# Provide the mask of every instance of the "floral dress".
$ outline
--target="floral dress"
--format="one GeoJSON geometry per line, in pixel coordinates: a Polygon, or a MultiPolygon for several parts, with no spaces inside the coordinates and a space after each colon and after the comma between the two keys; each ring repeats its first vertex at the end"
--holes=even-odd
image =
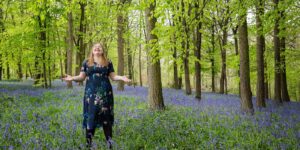
{"type": "Polygon", "coordinates": [[[110,60],[107,66],[102,66],[94,62],[94,66],[88,66],[87,59],[82,63],[81,72],[85,72],[86,76],[86,83],[84,96],[83,101],[83,128],[94,129],[103,125],[113,125],[114,120],[113,105],[114,105],[113,98],[113,93],[111,84],[109,78],[109,74],[114,71],[113,65],[110,60]]]}

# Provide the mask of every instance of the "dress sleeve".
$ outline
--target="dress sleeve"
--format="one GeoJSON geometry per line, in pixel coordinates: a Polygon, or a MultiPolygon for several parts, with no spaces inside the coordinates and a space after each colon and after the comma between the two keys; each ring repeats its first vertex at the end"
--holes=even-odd
{"type": "Polygon", "coordinates": [[[80,72],[88,73],[87,72],[87,62],[88,61],[84,60],[81,67],[80,72]]]}
{"type": "Polygon", "coordinates": [[[109,61],[108,67],[108,71],[109,75],[111,72],[115,72],[114,69],[113,65],[111,61],[109,61]]]}

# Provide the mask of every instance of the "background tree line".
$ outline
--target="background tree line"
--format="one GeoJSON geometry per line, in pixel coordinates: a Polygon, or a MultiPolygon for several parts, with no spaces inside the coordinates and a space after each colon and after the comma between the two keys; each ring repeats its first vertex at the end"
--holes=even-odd
{"type": "MultiPolygon", "coordinates": [[[[81,64],[88,54],[94,42],[102,42],[107,50],[107,55],[114,63],[117,74],[126,75],[133,79],[132,86],[149,86],[149,101],[151,108],[164,109],[161,87],[171,87],[177,89],[184,89],[186,94],[191,95],[193,90],[196,98],[201,100],[201,91],[210,91],[225,94],[231,93],[240,94],[242,103],[242,111],[253,112],[252,96],[257,96],[257,106],[266,108],[265,99],[272,98],[279,104],[292,100],[300,100],[300,50],[300,24],[299,13],[300,3],[296,0],[251,0],[247,1],[237,0],[165,0],[66,0],[1,0],[0,5],[0,80],[24,79],[29,77],[35,80],[35,86],[51,87],[51,81],[60,77],[64,74],[78,74],[81,64]]],[[[124,83],[118,82],[118,90],[124,90],[124,83]]]]}

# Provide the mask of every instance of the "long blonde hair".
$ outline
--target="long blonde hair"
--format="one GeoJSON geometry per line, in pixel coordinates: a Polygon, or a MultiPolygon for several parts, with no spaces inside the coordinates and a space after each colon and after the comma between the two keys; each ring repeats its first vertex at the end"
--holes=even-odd
{"type": "Polygon", "coordinates": [[[90,54],[88,60],[88,66],[93,66],[94,64],[94,58],[93,51],[96,45],[100,45],[101,49],[102,49],[103,53],[101,56],[103,61],[99,63],[101,63],[101,65],[107,66],[108,64],[108,60],[106,56],[106,51],[102,43],[95,43],[92,48],[90,52],[90,54]]]}

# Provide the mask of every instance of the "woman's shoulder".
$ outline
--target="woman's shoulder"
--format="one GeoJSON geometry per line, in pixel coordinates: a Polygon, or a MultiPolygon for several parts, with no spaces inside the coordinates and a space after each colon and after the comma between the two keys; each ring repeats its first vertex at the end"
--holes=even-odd
{"type": "Polygon", "coordinates": [[[88,63],[88,59],[85,59],[82,63],[82,65],[87,65],[88,63]]]}
{"type": "Polygon", "coordinates": [[[111,59],[107,59],[107,62],[108,64],[112,64],[112,60],[111,59]]]}

